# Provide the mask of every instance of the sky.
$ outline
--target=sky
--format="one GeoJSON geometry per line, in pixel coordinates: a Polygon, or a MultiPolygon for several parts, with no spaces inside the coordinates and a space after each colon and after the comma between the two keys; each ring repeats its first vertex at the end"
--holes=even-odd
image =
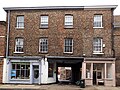
{"type": "Polygon", "coordinates": [[[6,13],[3,9],[3,7],[27,7],[42,6],[79,6],[94,5],[117,5],[119,6],[115,9],[114,14],[115,15],[120,15],[120,0],[0,0],[0,21],[6,21],[6,13]]]}

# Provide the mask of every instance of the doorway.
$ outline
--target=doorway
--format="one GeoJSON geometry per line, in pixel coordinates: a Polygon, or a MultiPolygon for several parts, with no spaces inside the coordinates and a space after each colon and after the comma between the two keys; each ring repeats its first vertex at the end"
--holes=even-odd
{"type": "Polygon", "coordinates": [[[97,81],[96,75],[96,71],[93,71],[93,85],[96,85],[97,81]]]}
{"type": "Polygon", "coordinates": [[[39,82],[39,65],[33,65],[33,83],[38,84],[39,82]]]}

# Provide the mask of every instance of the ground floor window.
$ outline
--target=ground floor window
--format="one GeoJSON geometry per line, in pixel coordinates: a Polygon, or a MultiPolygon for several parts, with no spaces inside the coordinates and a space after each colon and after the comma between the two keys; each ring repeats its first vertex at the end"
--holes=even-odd
{"type": "Polygon", "coordinates": [[[106,78],[112,78],[112,64],[111,63],[107,63],[106,66],[106,78]]]}
{"type": "Polygon", "coordinates": [[[91,78],[91,63],[86,63],[86,78],[91,78]]]}
{"type": "Polygon", "coordinates": [[[29,79],[30,77],[30,63],[14,63],[13,61],[12,65],[11,74],[11,79],[29,79]]]}
{"type": "Polygon", "coordinates": [[[54,63],[49,62],[48,65],[48,77],[53,77],[53,75],[54,63]]]}

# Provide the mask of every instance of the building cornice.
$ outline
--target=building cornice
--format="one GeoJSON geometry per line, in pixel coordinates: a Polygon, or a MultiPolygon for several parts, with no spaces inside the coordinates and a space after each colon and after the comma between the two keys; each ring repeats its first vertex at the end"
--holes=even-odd
{"type": "Polygon", "coordinates": [[[17,10],[61,10],[68,9],[66,10],[71,9],[114,9],[118,6],[116,5],[95,5],[91,6],[48,6],[34,7],[8,7],[2,8],[6,11],[17,10]]]}

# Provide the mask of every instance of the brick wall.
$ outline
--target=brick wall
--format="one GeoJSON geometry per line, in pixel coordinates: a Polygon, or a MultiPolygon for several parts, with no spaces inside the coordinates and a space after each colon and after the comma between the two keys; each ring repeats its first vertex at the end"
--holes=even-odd
{"type": "Polygon", "coordinates": [[[0,83],[2,83],[2,79],[3,71],[3,61],[5,56],[5,52],[6,40],[6,22],[2,21],[0,21],[0,83]]]}
{"type": "Polygon", "coordinates": [[[0,83],[2,83],[3,70],[3,59],[0,59],[0,83]]]}
{"type": "Polygon", "coordinates": [[[92,47],[93,49],[93,38],[96,37],[102,37],[103,39],[103,43],[105,44],[105,48],[103,48],[104,55],[99,56],[102,57],[110,57],[112,56],[111,43],[111,22],[112,14],[111,10],[106,10],[108,9],[104,10],[39,10],[11,11],[11,14],[10,19],[11,17],[10,24],[10,42],[9,51],[10,55],[17,56],[38,56],[46,55],[39,52],[39,38],[42,37],[48,37],[48,51],[47,55],[58,56],[83,56],[84,53],[87,57],[94,57],[93,52],[92,47]],[[24,54],[15,54],[14,52],[15,42],[15,38],[17,37],[23,37],[24,39],[24,54]],[[63,52],[64,48],[64,38],[67,38],[65,37],[72,38],[73,38],[74,44],[73,53],[71,54],[66,54],[63,52]],[[99,29],[93,29],[93,20],[94,14],[102,14],[103,16],[103,27],[105,28],[99,29]],[[73,29],[65,29],[64,26],[64,18],[65,14],[72,14],[74,19],[74,25],[73,29]],[[40,20],[40,15],[48,15],[49,17],[49,28],[47,29],[41,29],[39,28],[40,20]],[[20,30],[16,29],[16,16],[19,15],[24,15],[25,25],[24,30],[20,30]]]}
{"type": "Polygon", "coordinates": [[[114,47],[115,51],[116,63],[115,62],[116,66],[115,69],[116,67],[116,85],[120,85],[120,16],[118,15],[119,16],[114,16],[114,24],[118,26],[114,28],[114,47]]]}

